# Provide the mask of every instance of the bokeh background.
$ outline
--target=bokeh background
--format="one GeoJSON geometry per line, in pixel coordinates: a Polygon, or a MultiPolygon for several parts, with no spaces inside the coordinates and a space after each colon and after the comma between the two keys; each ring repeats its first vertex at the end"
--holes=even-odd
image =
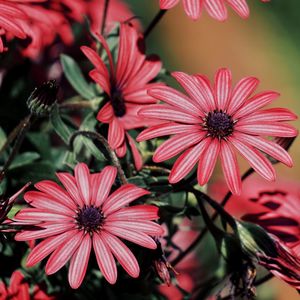
{"type": "MultiPolygon", "coordinates": [[[[263,3],[258,0],[248,0],[251,12],[249,20],[243,20],[230,10],[228,19],[224,24],[214,20],[204,13],[199,21],[194,22],[185,15],[181,4],[167,13],[148,38],[149,51],[160,55],[166,69],[170,71],[180,70],[189,73],[204,73],[212,79],[216,70],[220,67],[228,67],[233,71],[233,81],[237,82],[242,76],[257,76],[261,82],[258,90],[275,90],[281,93],[281,97],[273,104],[279,107],[286,107],[300,115],[300,20],[299,16],[300,6],[300,1],[294,0],[273,0],[269,3],[263,3]]],[[[300,298],[296,292],[283,283],[273,278],[270,283],[266,284],[258,290],[259,300],[295,300],[300,298]]],[[[300,169],[300,139],[297,139],[290,151],[296,165],[291,169],[284,166],[276,166],[278,180],[298,181],[298,176],[300,169]]],[[[158,1],[126,0],[145,26],[158,11],[158,1]]],[[[247,164],[241,159],[242,170],[246,170],[247,164]]],[[[221,176],[216,171],[214,180],[218,180],[221,176]]],[[[298,128],[300,123],[296,121],[294,125],[298,128]]]]}

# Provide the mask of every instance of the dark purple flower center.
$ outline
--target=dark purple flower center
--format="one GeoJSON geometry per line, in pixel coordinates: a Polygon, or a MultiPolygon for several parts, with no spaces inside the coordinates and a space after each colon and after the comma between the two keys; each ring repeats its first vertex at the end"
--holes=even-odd
{"type": "Polygon", "coordinates": [[[221,110],[214,110],[213,112],[209,112],[205,120],[204,126],[207,130],[209,135],[213,137],[222,138],[229,136],[233,131],[234,125],[234,121],[233,121],[231,116],[221,110]]]}
{"type": "Polygon", "coordinates": [[[117,87],[113,87],[111,91],[111,102],[113,109],[114,113],[116,117],[120,117],[124,116],[126,112],[126,108],[124,99],[121,91],[117,87]]]}
{"type": "Polygon", "coordinates": [[[100,209],[92,206],[89,207],[85,206],[84,207],[80,209],[77,215],[76,220],[79,226],[83,229],[89,232],[96,231],[100,228],[103,222],[104,218],[103,214],[100,209]]]}

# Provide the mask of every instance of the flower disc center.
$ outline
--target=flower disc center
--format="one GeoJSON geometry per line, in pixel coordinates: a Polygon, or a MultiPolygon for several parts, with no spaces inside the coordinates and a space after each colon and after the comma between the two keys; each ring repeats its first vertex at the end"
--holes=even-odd
{"type": "Polygon", "coordinates": [[[92,207],[87,207],[85,206],[79,210],[78,214],[76,219],[79,226],[85,230],[89,232],[98,230],[100,227],[102,223],[104,218],[103,214],[98,208],[91,206],[92,207]]]}
{"type": "Polygon", "coordinates": [[[122,93],[118,88],[114,87],[111,91],[111,102],[115,116],[117,117],[121,117],[125,115],[126,111],[126,108],[124,100],[122,93]]]}
{"type": "Polygon", "coordinates": [[[204,126],[207,130],[210,136],[219,138],[223,138],[230,135],[233,131],[234,123],[231,117],[226,113],[221,110],[216,110],[212,112],[209,112],[207,116],[205,121],[204,126]]]}

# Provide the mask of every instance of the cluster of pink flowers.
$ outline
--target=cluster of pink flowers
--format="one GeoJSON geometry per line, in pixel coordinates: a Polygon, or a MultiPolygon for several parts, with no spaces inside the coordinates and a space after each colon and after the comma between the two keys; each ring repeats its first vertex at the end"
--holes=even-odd
{"type": "MultiPolygon", "coordinates": [[[[298,134],[298,130],[286,122],[297,120],[297,116],[290,110],[283,108],[265,108],[279,97],[279,93],[269,90],[256,93],[260,81],[254,76],[245,77],[233,83],[232,74],[228,68],[221,68],[216,71],[213,81],[202,74],[189,74],[179,71],[170,73],[183,90],[182,92],[164,83],[159,76],[162,69],[162,62],[157,56],[146,54],[145,40],[137,21],[132,21],[133,14],[121,0],[106,1],[102,0],[54,0],[49,2],[42,0],[0,0],[0,52],[7,52],[7,44],[14,39],[28,39],[28,45],[21,50],[25,57],[36,58],[59,37],[67,45],[73,44],[72,22],[84,23],[86,15],[89,19],[91,31],[97,42],[89,46],[81,46],[81,50],[93,67],[88,76],[96,83],[102,101],[93,119],[107,125],[102,127],[111,151],[117,161],[114,166],[106,166],[99,172],[90,172],[97,168],[83,163],[76,163],[73,175],[67,172],[56,173],[59,183],[45,179],[34,184],[35,189],[25,193],[24,198],[26,205],[5,223],[11,226],[23,226],[15,235],[15,240],[34,243],[26,260],[26,267],[33,267],[48,257],[45,267],[45,274],[52,275],[68,264],[68,282],[74,290],[80,287],[86,275],[91,254],[93,249],[101,275],[111,284],[116,284],[118,276],[117,267],[119,263],[129,276],[136,278],[141,274],[135,248],[157,250],[165,230],[159,219],[159,209],[156,205],[145,203],[151,195],[151,187],[143,188],[131,183],[119,182],[117,176],[122,166],[118,159],[126,158],[126,165],[130,156],[135,167],[132,173],[136,174],[144,168],[144,161],[138,143],[159,138],[157,143],[152,142],[152,160],[166,170],[164,163],[171,165],[168,175],[168,187],[175,188],[192,173],[197,175],[197,185],[203,186],[209,184],[219,158],[229,194],[237,196],[242,194],[242,181],[238,161],[238,154],[242,156],[256,173],[268,181],[275,181],[274,160],[292,168],[293,161],[286,149],[275,138],[295,138],[298,134]],[[108,36],[116,22],[120,22],[116,47],[111,47],[108,36]],[[109,6],[105,16],[100,14],[108,2],[109,6]],[[131,249],[127,242],[136,246],[131,249]],[[100,29],[105,19],[105,28],[100,29]]],[[[281,191],[266,191],[253,200],[260,207],[256,213],[244,215],[243,219],[258,224],[266,230],[273,239],[277,256],[261,256],[259,263],[296,288],[300,290],[300,238],[299,217],[296,213],[300,198],[281,191]]],[[[186,14],[194,20],[198,19],[204,9],[214,20],[223,21],[228,18],[227,6],[231,7],[241,18],[249,17],[249,9],[246,0],[182,0],[186,14]]],[[[0,299],[50,299],[38,285],[31,294],[28,283],[20,271],[14,271],[8,288],[4,282],[0,282],[0,299]]],[[[190,293],[196,285],[194,276],[188,273],[199,269],[198,261],[191,255],[189,263],[181,265],[183,284],[190,293]]],[[[161,257],[155,262],[159,275],[171,283],[167,268],[174,270],[161,257]]],[[[180,0],[159,0],[160,10],[168,10],[177,5],[180,0]]],[[[162,286],[159,291],[172,299],[172,291],[162,286]]],[[[180,298],[182,293],[178,288],[173,291],[180,298]]],[[[24,189],[11,198],[10,205],[24,189]]],[[[188,248],[185,235],[183,248],[188,248]]]]}

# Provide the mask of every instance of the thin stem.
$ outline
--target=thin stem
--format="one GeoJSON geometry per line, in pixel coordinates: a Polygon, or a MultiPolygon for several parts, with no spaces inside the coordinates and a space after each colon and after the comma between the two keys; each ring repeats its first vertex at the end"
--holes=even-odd
{"type": "MultiPolygon", "coordinates": [[[[206,226],[199,234],[186,250],[185,250],[178,254],[178,256],[173,260],[171,264],[174,266],[178,264],[181,260],[185,258],[185,256],[191,252],[202,240],[208,231],[208,229],[206,226]]],[[[230,190],[225,196],[223,200],[222,200],[220,204],[223,208],[226,205],[232,196],[232,192],[230,190]]],[[[244,173],[242,177],[242,182],[252,174],[255,171],[251,168],[244,173]]],[[[212,216],[210,220],[215,221],[219,214],[217,213],[219,212],[215,212],[212,216]]]]}
{"type": "Polygon", "coordinates": [[[15,143],[11,152],[0,173],[0,182],[3,180],[6,173],[10,165],[18,152],[21,145],[29,128],[32,123],[33,119],[33,115],[31,114],[25,118],[22,122],[22,124],[17,126],[19,130],[18,134],[17,135],[15,143]]]}
{"type": "Polygon", "coordinates": [[[109,4],[109,0],[105,0],[103,15],[102,20],[101,28],[101,32],[102,36],[104,34],[105,28],[107,17],[108,8],[109,4]]]}
{"type": "Polygon", "coordinates": [[[168,11],[166,10],[161,9],[155,16],[151,22],[148,26],[144,33],[144,38],[146,38],[156,26],[165,14],[168,11]]]}
{"type": "Polygon", "coordinates": [[[28,117],[28,116],[21,120],[21,121],[12,131],[9,135],[5,143],[0,150],[0,157],[6,149],[14,140],[15,139],[22,128],[28,117]]]}
{"type": "Polygon", "coordinates": [[[120,162],[115,152],[110,146],[108,142],[101,134],[91,131],[76,131],[71,137],[69,141],[69,145],[73,148],[73,146],[75,139],[78,135],[82,135],[86,137],[98,140],[105,148],[107,152],[108,153],[112,163],[117,169],[120,180],[122,184],[126,184],[128,183],[123,170],[121,166],[120,162]]]}

